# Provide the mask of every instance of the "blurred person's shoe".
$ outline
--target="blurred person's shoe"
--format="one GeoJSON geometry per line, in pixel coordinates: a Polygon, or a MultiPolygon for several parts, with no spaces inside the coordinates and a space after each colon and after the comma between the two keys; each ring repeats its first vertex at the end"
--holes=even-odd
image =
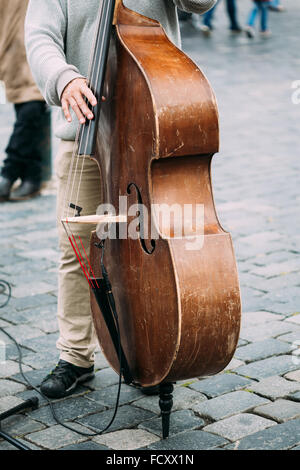
{"type": "Polygon", "coordinates": [[[12,180],[3,176],[0,176],[0,202],[6,201],[9,200],[11,188],[12,188],[14,181],[15,180],[12,180]]]}
{"type": "Polygon", "coordinates": [[[254,28],[250,26],[246,26],[245,31],[246,35],[250,38],[254,38],[255,34],[255,32],[254,28]]]}
{"type": "Polygon", "coordinates": [[[83,383],[90,380],[94,377],[94,365],[89,368],[84,368],[76,366],[63,360],[59,360],[59,361],[55,368],[44,379],[41,384],[40,388],[42,393],[46,396],[50,398],[62,398],[69,395],[73,393],[78,384],[83,383]]]}
{"type": "Polygon", "coordinates": [[[188,21],[194,29],[198,31],[202,31],[202,20],[200,16],[196,14],[193,14],[188,20],[188,21]]]}
{"type": "Polygon", "coordinates": [[[210,36],[213,29],[211,26],[209,26],[202,24],[200,27],[200,29],[203,34],[204,35],[208,37],[209,36],[210,36]]]}
{"type": "Polygon", "coordinates": [[[230,30],[231,33],[234,34],[239,34],[243,32],[243,29],[239,26],[234,26],[236,27],[231,27],[230,30]]]}
{"type": "Polygon", "coordinates": [[[286,11],[284,10],[286,9],[282,6],[281,5],[275,6],[270,5],[268,8],[273,11],[280,12],[286,11]]]}
{"type": "Polygon", "coordinates": [[[272,34],[270,30],[265,30],[267,31],[261,31],[260,33],[261,37],[266,39],[270,37],[271,37],[272,34]]]}
{"type": "Polygon", "coordinates": [[[40,193],[41,184],[39,183],[28,180],[24,180],[18,188],[13,191],[10,195],[10,200],[13,201],[19,201],[26,200],[32,198],[36,196],[40,193]]]}

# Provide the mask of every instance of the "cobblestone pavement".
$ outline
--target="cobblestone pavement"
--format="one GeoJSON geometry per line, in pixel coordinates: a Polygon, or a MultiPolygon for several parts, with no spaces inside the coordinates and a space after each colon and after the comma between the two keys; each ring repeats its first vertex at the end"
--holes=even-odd
{"type": "MultiPolygon", "coordinates": [[[[177,383],[174,396],[174,409],[171,419],[171,433],[169,439],[162,441],[157,397],[146,397],[130,386],[122,386],[121,405],[116,420],[109,433],[89,440],[56,424],[46,403],[41,400],[39,409],[7,419],[3,424],[4,429],[25,441],[34,449],[189,449],[300,449],[300,357],[296,355],[300,337],[300,303],[299,299],[300,241],[299,193],[300,181],[300,107],[292,104],[292,81],[299,79],[299,32],[300,6],[298,0],[285,0],[288,12],[269,15],[274,36],[268,40],[229,35],[223,6],[219,7],[213,37],[206,38],[186,24],[183,28],[184,48],[199,63],[214,87],[219,103],[221,123],[221,153],[214,158],[213,181],[217,209],[222,225],[232,233],[238,262],[243,304],[243,318],[239,344],[234,358],[224,372],[212,377],[177,383]]],[[[37,385],[57,360],[55,344],[58,334],[56,317],[57,236],[55,226],[55,193],[46,190],[41,198],[18,204],[1,204],[0,261],[0,276],[13,284],[13,297],[8,307],[0,311],[0,325],[16,338],[22,346],[24,370],[30,380],[37,385]]],[[[75,395],[56,403],[57,414],[78,429],[90,432],[103,427],[111,417],[117,386],[117,376],[108,366],[101,352],[97,352],[95,379],[79,389],[75,395]]],[[[6,343],[6,361],[0,365],[0,412],[17,404],[33,393],[27,390],[18,368],[16,349],[1,332],[0,339],[6,343]]],[[[1,158],[13,121],[11,105],[0,106],[1,158]]],[[[245,18],[250,2],[239,3],[241,20],[245,18]]],[[[2,440],[0,450],[13,448],[2,440]]]]}

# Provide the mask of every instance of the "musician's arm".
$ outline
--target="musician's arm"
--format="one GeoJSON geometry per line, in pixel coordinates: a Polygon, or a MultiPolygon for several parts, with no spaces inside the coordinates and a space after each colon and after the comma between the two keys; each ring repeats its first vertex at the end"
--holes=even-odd
{"type": "Polygon", "coordinates": [[[217,0],[173,0],[176,6],[182,10],[188,12],[198,13],[200,14],[204,13],[213,7],[217,2],[217,0]]]}
{"type": "Polygon", "coordinates": [[[84,123],[86,118],[93,119],[93,114],[86,105],[84,98],[87,97],[90,102],[94,107],[97,102],[92,92],[87,85],[86,78],[82,76],[77,68],[73,65],[67,63],[65,52],[65,38],[67,23],[67,0],[30,0],[25,23],[25,41],[28,59],[33,75],[37,84],[48,104],[62,107],[65,117],[68,122],[72,121],[70,110],[71,107],[81,123],[84,123]]]}
{"type": "Polygon", "coordinates": [[[67,21],[66,14],[67,0],[30,0],[27,12],[25,24],[25,42],[28,60],[35,80],[41,92],[49,105],[61,106],[61,94],[68,83],[77,78],[84,78],[75,66],[67,63],[65,53],[65,45],[64,40],[66,32],[67,21]]]}

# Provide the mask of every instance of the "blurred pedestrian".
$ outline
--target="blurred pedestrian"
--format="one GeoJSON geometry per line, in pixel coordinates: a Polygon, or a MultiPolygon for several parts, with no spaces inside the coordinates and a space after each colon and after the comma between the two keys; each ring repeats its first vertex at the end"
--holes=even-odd
{"type": "MultiPolygon", "coordinates": [[[[226,9],[229,19],[230,23],[229,27],[232,33],[241,33],[242,29],[238,23],[237,14],[237,7],[236,0],[226,0],[226,9]]],[[[213,25],[212,22],[216,8],[220,1],[218,1],[216,5],[204,15],[203,20],[203,24],[201,25],[201,29],[204,34],[209,35],[213,29],[213,25]]]]}
{"type": "Polygon", "coordinates": [[[254,27],[256,19],[258,13],[260,13],[260,20],[261,28],[260,30],[261,36],[267,38],[272,34],[268,28],[268,8],[270,5],[270,0],[253,0],[254,4],[253,8],[252,8],[248,18],[248,22],[245,29],[246,33],[249,38],[253,38],[255,36],[255,32],[254,27]]]}
{"type": "MultiPolygon", "coordinates": [[[[34,82],[27,62],[24,41],[24,23],[28,0],[0,0],[0,80],[5,82],[7,100],[14,104],[16,119],[13,131],[6,149],[7,155],[1,170],[0,181],[0,201],[11,200],[21,200],[29,198],[39,193],[42,175],[41,139],[45,134],[40,131],[40,123],[49,111],[43,98],[34,82]],[[12,192],[13,183],[20,178],[22,183],[12,192]]],[[[48,125],[51,119],[47,119],[48,125]]]]}

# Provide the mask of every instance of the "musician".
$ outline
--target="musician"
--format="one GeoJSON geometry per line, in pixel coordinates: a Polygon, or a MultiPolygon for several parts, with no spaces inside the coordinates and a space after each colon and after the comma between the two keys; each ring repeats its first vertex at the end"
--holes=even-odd
{"type": "MultiPolygon", "coordinates": [[[[59,398],[72,393],[78,383],[85,382],[93,377],[94,367],[94,353],[97,343],[90,308],[89,287],[60,222],[64,209],[64,198],[78,121],[83,124],[86,119],[92,119],[93,115],[84,102],[82,97],[87,97],[92,106],[96,105],[96,99],[87,84],[89,57],[95,29],[100,0],[73,1],[69,0],[30,0],[25,29],[28,59],[35,79],[48,104],[60,107],[56,121],[56,134],[61,140],[56,161],[56,170],[58,183],[57,214],[61,259],[59,272],[58,317],[60,336],[57,342],[57,347],[60,352],[60,359],[57,365],[42,383],[41,389],[44,394],[53,398],[59,398]]],[[[125,6],[160,22],[171,40],[180,47],[180,35],[176,7],[183,10],[201,14],[213,7],[217,0],[124,0],[125,6]]],[[[100,181],[97,163],[86,158],[83,175],[75,174],[75,186],[81,178],[81,193],[78,205],[84,208],[84,214],[95,214],[98,206],[102,201],[100,181]]],[[[79,224],[74,236],[79,234],[88,253],[91,227],[79,224]]]]}

